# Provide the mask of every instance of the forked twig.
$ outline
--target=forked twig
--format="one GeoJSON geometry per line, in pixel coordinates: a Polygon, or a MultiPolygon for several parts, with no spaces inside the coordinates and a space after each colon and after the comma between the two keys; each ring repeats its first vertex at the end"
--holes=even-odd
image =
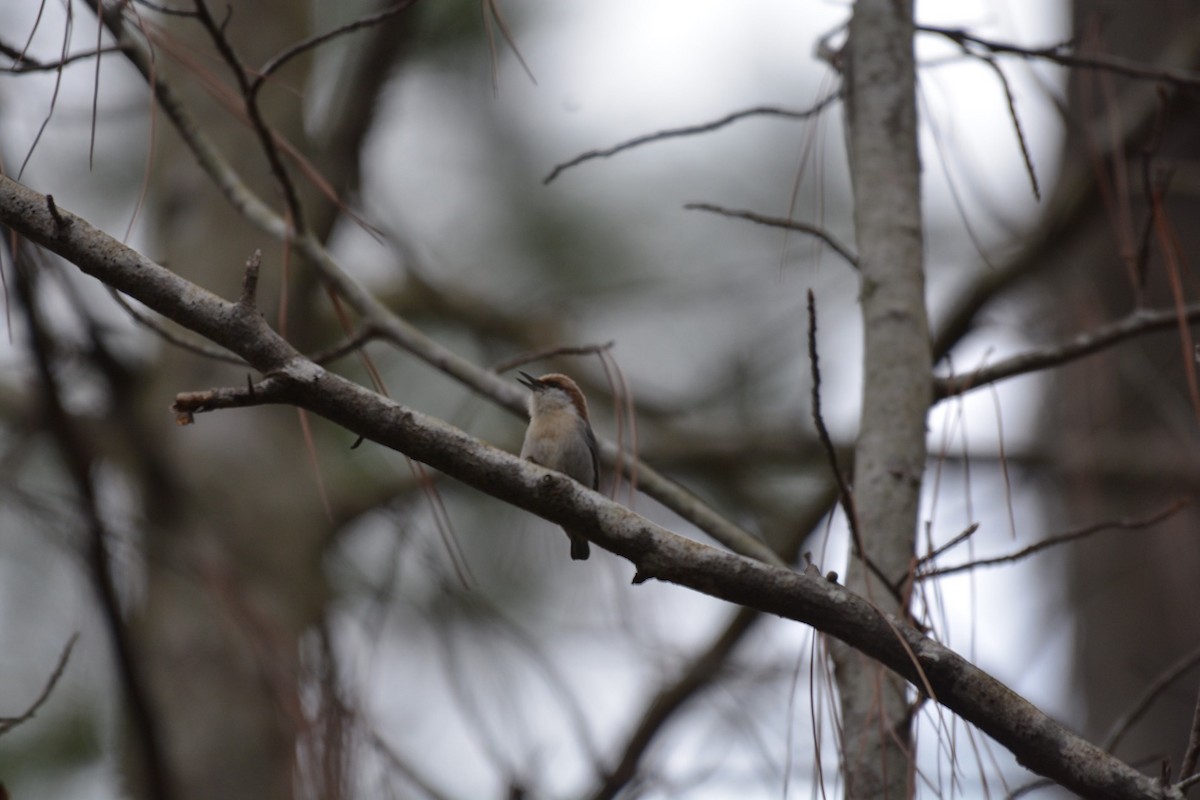
{"type": "Polygon", "coordinates": [[[1036,349],[997,362],[966,375],[934,378],[933,391],[935,401],[956,395],[1009,378],[1058,366],[1098,352],[1133,337],[1156,331],[1177,328],[1182,324],[1200,322],[1200,302],[1172,309],[1134,311],[1122,319],[1091,331],[1080,334],[1065,342],[1036,349]]]}
{"type": "Polygon", "coordinates": [[[980,527],[980,523],[976,521],[950,540],[919,559],[916,563],[917,568],[929,562],[934,560],[955,547],[964,542],[976,533],[980,527]]]}
{"type": "Polygon", "coordinates": [[[918,25],[914,29],[920,33],[928,33],[940,35],[960,45],[972,44],[997,54],[1013,55],[1025,59],[1041,59],[1069,67],[1100,70],[1135,79],[1162,82],[1181,87],[1200,87],[1200,75],[1194,71],[1149,65],[1119,56],[1094,54],[1083,56],[1067,51],[1072,49],[1069,43],[1038,47],[1026,47],[988,39],[971,34],[960,28],[946,28],[934,26],[918,25]]]}
{"type": "Polygon", "coordinates": [[[249,73],[226,34],[224,22],[218,23],[209,10],[206,0],[195,0],[197,18],[208,33],[216,49],[233,74],[239,91],[244,101],[244,110],[270,168],[271,173],[283,195],[293,230],[303,231],[305,227],[302,205],[295,184],[282,159],[277,137],[262,115],[249,73]]]}
{"type": "Polygon", "coordinates": [[[1064,533],[1053,536],[1008,555],[978,560],[948,567],[919,572],[916,577],[918,581],[972,570],[978,567],[993,566],[1017,562],[1044,550],[1084,538],[1107,530],[1137,530],[1150,527],[1169,518],[1190,504],[1190,500],[1180,499],[1155,514],[1139,519],[1122,519],[1097,523],[1064,533]]]}
{"type": "Polygon", "coordinates": [[[178,425],[188,425],[194,423],[194,414],[224,409],[241,408],[285,403],[288,386],[285,381],[268,376],[256,384],[252,384],[248,378],[246,387],[221,387],[198,391],[182,392],[177,394],[171,407],[178,425]]]}

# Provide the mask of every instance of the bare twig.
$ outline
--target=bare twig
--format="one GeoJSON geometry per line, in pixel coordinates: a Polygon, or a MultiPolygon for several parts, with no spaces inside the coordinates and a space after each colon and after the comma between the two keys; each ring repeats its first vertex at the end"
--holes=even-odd
{"type": "Polygon", "coordinates": [[[1081,539],[1107,530],[1137,530],[1150,527],[1169,518],[1187,506],[1190,500],[1178,500],[1166,508],[1147,517],[1138,519],[1122,519],[1098,523],[1061,534],[1055,535],[1008,555],[974,561],[948,567],[919,572],[916,577],[919,581],[935,577],[942,577],[987,566],[1014,563],[1049,548],[1081,539]]]}
{"type": "Polygon", "coordinates": [[[682,706],[714,681],[738,644],[762,617],[756,610],[743,608],[737,611],[709,647],[699,653],[682,673],[671,683],[662,687],[638,718],[637,727],[627,740],[615,767],[604,776],[601,784],[591,796],[589,800],[612,800],[635,778],[642,758],[663,727],[676,716],[682,706]]]}
{"type": "Polygon", "coordinates": [[[189,9],[176,9],[156,3],[151,0],[133,0],[137,5],[142,6],[155,12],[170,16],[196,18],[196,11],[189,9]]]}
{"type": "Polygon", "coordinates": [[[39,695],[25,712],[15,717],[8,717],[0,718],[0,736],[33,718],[49,698],[54,689],[64,672],[73,648],[77,641],[79,636],[77,632],[70,636],[60,655],[56,665],[39,695]]]}
{"type": "Polygon", "coordinates": [[[252,384],[248,381],[246,387],[222,387],[199,391],[178,393],[171,407],[176,416],[177,425],[193,424],[195,414],[223,409],[240,408],[283,403],[286,386],[284,381],[268,377],[256,384],[252,384]]]}
{"type": "MultiPolygon", "coordinates": [[[[823,420],[820,395],[821,377],[816,339],[817,329],[817,322],[814,293],[810,288],[807,293],[808,321],[808,350],[810,359],[812,383],[811,396],[813,420],[817,430],[819,440],[824,450],[838,488],[839,500],[843,506],[854,546],[860,558],[865,558],[865,552],[859,527],[853,492],[839,464],[838,454],[823,420]]],[[[890,585],[890,579],[883,582],[890,585]]]]}
{"type": "Polygon", "coordinates": [[[1196,770],[1197,761],[1200,756],[1200,695],[1198,695],[1193,714],[1193,718],[1185,753],[1180,765],[1179,776],[1181,780],[1191,777],[1196,770]]]}
{"type": "Polygon", "coordinates": [[[944,544],[919,559],[916,563],[918,568],[926,563],[934,560],[955,547],[964,542],[976,533],[980,527],[980,522],[973,523],[960,533],[944,544]]]}
{"type": "MultiPolygon", "coordinates": [[[[170,800],[174,794],[160,729],[141,664],[134,652],[133,643],[121,612],[116,586],[111,573],[107,529],[100,515],[93,477],[93,454],[63,402],[57,372],[51,358],[54,347],[35,298],[29,264],[16,263],[16,294],[23,308],[34,362],[42,391],[41,408],[78,495],[87,533],[87,561],[98,597],[101,611],[112,641],[118,674],[129,710],[142,761],[148,796],[154,800],[170,800]]],[[[52,217],[51,222],[61,234],[69,234],[78,226],[57,224],[52,217]]]]}
{"type": "Polygon", "coordinates": [[[368,325],[363,327],[357,332],[338,344],[310,354],[309,358],[315,363],[325,365],[338,360],[360,349],[367,343],[379,337],[380,333],[374,326],[368,325]]]}
{"type": "MultiPolygon", "coordinates": [[[[39,127],[38,131],[28,149],[17,173],[18,180],[21,178],[40,141],[50,122],[55,110],[62,83],[63,69],[59,67],[56,71],[55,81],[49,104],[49,108],[39,127]]],[[[66,9],[67,15],[59,59],[60,64],[66,59],[74,20],[73,4],[67,4],[66,9]]]]}
{"type": "Polygon", "coordinates": [[[41,61],[26,54],[21,50],[0,42],[0,54],[13,59],[13,65],[0,71],[15,74],[39,72],[56,71],[70,64],[104,55],[121,52],[123,48],[119,46],[112,46],[102,47],[97,50],[89,50],[65,55],[54,61],[41,61]]]}
{"type": "Polygon", "coordinates": [[[1054,367],[1088,356],[1126,340],[1147,333],[1179,327],[1181,320],[1191,324],[1200,321],[1200,303],[1167,310],[1137,310],[1120,320],[1087,333],[1080,334],[1065,342],[1017,355],[976,371],[968,375],[940,377],[934,379],[934,401],[961,394],[1004,379],[1054,367]]]}
{"type": "Polygon", "coordinates": [[[602,344],[575,346],[553,346],[521,354],[497,363],[490,369],[499,374],[532,362],[565,355],[584,355],[599,354],[609,350],[616,344],[611,340],[602,344]]]}
{"type": "Polygon", "coordinates": [[[1187,791],[1194,786],[1200,783],[1200,773],[1197,773],[1178,783],[1175,788],[1179,790],[1182,793],[1187,791]]]}
{"type": "Polygon", "coordinates": [[[320,34],[314,35],[295,43],[268,60],[258,71],[249,88],[252,95],[256,95],[267,78],[296,56],[322,45],[340,36],[378,24],[416,4],[417,0],[401,0],[387,8],[364,16],[320,34]]]}
{"type": "Polygon", "coordinates": [[[896,583],[884,573],[872,559],[865,548],[853,491],[840,466],[836,448],[825,425],[822,414],[820,396],[821,378],[816,340],[817,324],[814,293],[810,288],[807,293],[808,321],[808,350],[810,359],[812,382],[812,414],[820,442],[828,460],[838,488],[839,500],[845,512],[855,554],[880,581],[896,600],[903,602],[896,583]]]}
{"type": "Polygon", "coordinates": [[[796,220],[764,216],[751,211],[730,209],[707,203],[689,203],[683,207],[688,210],[702,210],[729,217],[744,219],[762,225],[787,229],[809,234],[821,240],[837,253],[852,267],[858,269],[858,259],[851,249],[824,228],[796,220]]]}
{"type": "Polygon", "coordinates": [[[1157,698],[1181,677],[1200,663],[1200,646],[1183,656],[1154,679],[1143,691],[1141,696],[1131,706],[1129,710],[1115,721],[1102,741],[1101,745],[1107,752],[1114,752],[1125,735],[1150,707],[1157,698]]]}
{"type": "Polygon", "coordinates": [[[1041,201],[1041,193],[1039,183],[1029,147],[1017,113],[1015,97],[1007,77],[995,59],[987,56],[980,56],[981,60],[991,68],[997,76],[1003,91],[1010,117],[1033,193],[1036,200],[1041,201]]]}
{"type": "Polygon", "coordinates": [[[47,209],[55,222],[58,226],[63,227],[67,226],[69,224],[60,214],[58,210],[52,194],[46,194],[46,201],[47,209]]]}
{"type": "Polygon", "coordinates": [[[1173,85],[1192,88],[1200,86],[1200,74],[1187,70],[1154,66],[1113,55],[1079,55],[1069,51],[1074,48],[1069,44],[1061,44],[1039,47],[1025,47],[975,36],[960,28],[948,28],[917,25],[916,32],[940,35],[962,46],[975,45],[993,53],[1011,55],[1026,59],[1041,59],[1069,67],[1102,70],[1134,79],[1168,83],[1173,85]]]}
{"type": "Polygon", "coordinates": [[[696,125],[659,131],[634,138],[608,148],[588,151],[568,161],[558,164],[543,180],[543,184],[549,184],[566,170],[593,159],[607,158],[636,147],[653,142],[711,132],[743,119],[756,116],[771,116],[792,119],[807,119],[819,114],[841,98],[841,91],[835,91],[818,100],[812,107],[802,110],[785,109],[775,106],[760,106],[732,113],[716,120],[696,125]]]}
{"type": "Polygon", "coordinates": [[[135,322],[146,328],[170,344],[203,357],[240,366],[246,366],[245,361],[229,351],[198,341],[194,341],[180,336],[151,316],[143,313],[132,305],[117,291],[110,289],[110,294],[117,304],[123,308],[135,322]]]}
{"type": "Polygon", "coordinates": [[[284,197],[292,230],[303,230],[305,225],[302,205],[295,185],[283,162],[276,136],[263,117],[250,81],[249,73],[225,33],[224,24],[216,21],[209,10],[205,0],[195,0],[197,18],[208,33],[220,55],[232,71],[244,101],[245,111],[269,165],[271,171],[284,197]]]}
{"type": "Polygon", "coordinates": [[[242,291],[239,300],[240,305],[251,310],[255,309],[257,304],[257,290],[262,257],[262,249],[256,249],[247,259],[245,266],[242,291]]]}

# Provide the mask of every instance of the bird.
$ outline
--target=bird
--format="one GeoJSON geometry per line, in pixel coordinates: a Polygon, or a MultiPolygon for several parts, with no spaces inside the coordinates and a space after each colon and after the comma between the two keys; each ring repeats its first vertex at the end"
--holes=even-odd
{"type": "MultiPolygon", "coordinates": [[[[596,439],[590,423],[586,399],[574,379],[559,373],[551,373],[536,378],[522,370],[517,381],[530,389],[528,408],[530,420],[520,453],[521,458],[562,473],[594,490],[599,488],[599,465],[596,439]]],[[[591,552],[586,536],[564,527],[570,542],[570,555],[573,560],[586,560],[591,552]]]]}

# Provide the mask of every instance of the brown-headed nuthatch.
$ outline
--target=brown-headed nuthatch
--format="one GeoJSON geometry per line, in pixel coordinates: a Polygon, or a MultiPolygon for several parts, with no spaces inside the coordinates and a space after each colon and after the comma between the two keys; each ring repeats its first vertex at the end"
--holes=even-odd
{"type": "MultiPolygon", "coordinates": [[[[595,490],[599,484],[599,467],[596,441],[590,424],[586,400],[577,384],[566,375],[554,373],[536,378],[522,371],[518,381],[531,390],[528,405],[530,419],[520,456],[544,467],[558,471],[595,490]]],[[[571,542],[571,559],[586,560],[590,552],[587,537],[568,529],[564,529],[571,542]]]]}

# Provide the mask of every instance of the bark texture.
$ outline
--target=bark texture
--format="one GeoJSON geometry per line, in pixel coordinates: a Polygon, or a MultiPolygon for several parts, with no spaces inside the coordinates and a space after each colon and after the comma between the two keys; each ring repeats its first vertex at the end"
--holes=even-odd
{"type": "MultiPolygon", "coordinates": [[[[931,347],[925,302],[919,156],[917,150],[912,3],[892,0],[861,0],[855,5],[844,62],[848,153],[852,178],[864,338],[862,411],[853,482],[857,537],[846,585],[899,618],[906,614],[894,592],[912,559],[925,451],[925,419],[930,400],[931,347]]],[[[840,648],[834,650],[844,729],[843,755],[848,797],[905,798],[912,792],[912,745],[909,707],[904,683],[856,653],[840,648]]]]}

